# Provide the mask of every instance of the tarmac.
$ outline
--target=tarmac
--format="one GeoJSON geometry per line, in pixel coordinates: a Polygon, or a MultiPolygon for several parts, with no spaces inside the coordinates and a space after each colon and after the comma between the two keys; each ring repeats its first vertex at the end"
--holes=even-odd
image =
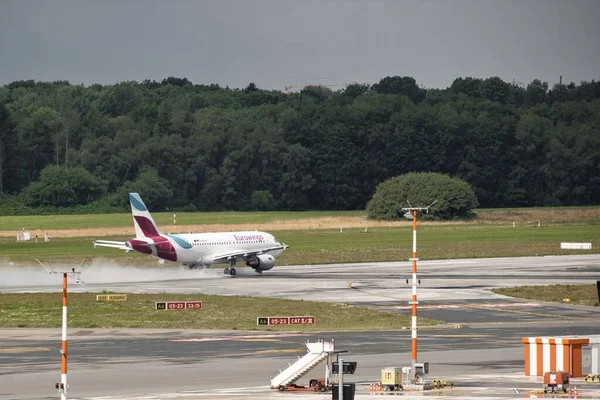
{"type": "MultiPolygon", "coordinates": [[[[379,380],[383,367],[410,365],[411,352],[410,329],[390,332],[258,332],[186,330],[69,329],[69,398],[92,400],[191,399],[285,399],[309,396],[314,399],[330,399],[332,394],[281,392],[269,389],[269,375],[305,352],[304,341],[335,338],[337,348],[345,350],[344,360],[358,362],[356,373],[344,380],[356,383],[356,400],[383,395],[369,392],[369,383],[379,380]]],[[[600,255],[419,261],[419,316],[446,320],[442,326],[419,328],[418,360],[430,362],[429,379],[453,381],[453,387],[419,393],[385,393],[405,398],[484,399],[528,398],[540,396],[541,378],[524,376],[522,336],[600,335],[600,312],[597,308],[515,299],[490,293],[490,288],[528,284],[593,283],[600,277],[600,255]]],[[[162,292],[260,296],[335,302],[372,307],[379,310],[408,313],[411,288],[406,283],[411,271],[409,262],[277,267],[260,275],[241,267],[236,278],[222,277],[222,270],[194,271],[200,274],[183,276],[158,264],[145,275],[136,275],[126,268],[112,276],[113,267],[98,265],[82,272],[86,287],[71,286],[68,291],[162,292]]],[[[53,384],[60,380],[60,329],[1,329],[0,334],[0,399],[42,399],[59,398],[53,384]]],[[[4,279],[0,285],[0,292],[60,291],[60,282],[40,280],[32,275],[31,279],[21,276],[9,286],[4,279]]],[[[600,398],[600,384],[586,384],[579,378],[576,382],[580,398],[600,398]]],[[[323,364],[311,372],[310,377],[324,376],[323,364]]]]}

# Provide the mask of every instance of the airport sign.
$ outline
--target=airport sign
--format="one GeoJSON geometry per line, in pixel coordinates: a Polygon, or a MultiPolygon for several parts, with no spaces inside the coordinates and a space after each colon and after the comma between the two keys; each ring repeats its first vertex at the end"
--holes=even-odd
{"type": "Polygon", "coordinates": [[[257,317],[257,326],[268,326],[291,325],[312,325],[316,322],[314,316],[298,316],[286,317],[279,316],[275,317],[257,317]]]}
{"type": "Polygon", "coordinates": [[[188,309],[202,309],[202,301],[186,301],[185,304],[185,308],[188,309]]]}
{"type": "Polygon", "coordinates": [[[198,310],[202,309],[202,301],[172,301],[170,302],[156,302],[155,305],[156,310],[177,310],[194,309],[198,310]]]}
{"type": "Polygon", "coordinates": [[[102,295],[97,295],[96,297],[96,301],[126,301],[127,299],[127,295],[125,294],[106,294],[102,295]]]}
{"type": "Polygon", "coordinates": [[[270,317],[268,318],[269,326],[276,325],[288,325],[289,323],[289,317],[270,317]]]}
{"type": "Polygon", "coordinates": [[[186,308],[185,306],[185,302],[183,301],[174,301],[170,302],[167,302],[166,305],[166,309],[169,310],[181,310],[186,308]]]}
{"type": "MultiPolygon", "coordinates": [[[[357,362],[347,362],[343,361],[342,364],[342,370],[343,374],[354,374],[355,370],[356,370],[357,362]]],[[[334,374],[339,374],[339,362],[333,362],[332,364],[331,373],[334,374]]]]}
{"type": "Polygon", "coordinates": [[[290,321],[289,323],[293,325],[296,324],[306,324],[313,325],[314,323],[314,317],[312,316],[301,316],[299,317],[290,317],[290,321]]]}

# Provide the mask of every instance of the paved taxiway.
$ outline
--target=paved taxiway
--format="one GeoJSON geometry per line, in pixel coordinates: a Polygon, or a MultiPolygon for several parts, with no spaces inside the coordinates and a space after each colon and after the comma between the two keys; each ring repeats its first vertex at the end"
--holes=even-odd
{"type": "MultiPolygon", "coordinates": [[[[381,367],[410,364],[410,331],[382,332],[293,334],[191,331],[81,330],[70,329],[70,396],[89,399],[212,398],[287,398],[298,395],[267,390],[269,374],[305,351],[303,341],[335,337],[337,348],[349,351],[343,359],[358,361],[357,371],[351,380],[359,383],[360,397],[366,394],[367,383],[378,379],[381,367]]],[[[436,378],[453,380],[458,386],[443,395],[478,398],[523,398],[514,391],[541,387],[536,378],[524,378],[521,336],[535,336],[600,334],[600,311],[595,308],[512,299],[489,292],[489,288],[527,284],[591,283],[600,277],[600,256],[559,256],[545,257],[435,261],[420,261],[419,267],[420,316],[442,319],[450,323],[441,327],[419,330],[419,360],[431,362],[431,375],[436,378]]],[[[143,281],[143,277],[126,282],[109,282],[106,276],[95,276],[92,270],[84,271],[85,287],[71,286],[69,291],[167,292],[262,296],[337,302],[361,305],[397,312],[410,312],[407,304],[411,290],[405,281],[410,275],[410,263],[400,262],[284,267],[278,267],[259,276],[243,268],[237,278],[222,277],[219,270],[197,271],[200,278],[168,279],[143,281]]],[[[60,330],[0,330],[0,399],[56,398],[53,383],[59,379],[60,330]]],[[[54,291],[60,289],[49,281],[28,285],[8,286],[5,279],[0,285],[1,292],[54,291]]],[[[589,396],[600,396],[590,385],[579,389],[589,396]]],[[[332,396],[311,394],[312,399],[332,396]]],[[[323,374],[320,366],[314,376],[323,374]]]]}

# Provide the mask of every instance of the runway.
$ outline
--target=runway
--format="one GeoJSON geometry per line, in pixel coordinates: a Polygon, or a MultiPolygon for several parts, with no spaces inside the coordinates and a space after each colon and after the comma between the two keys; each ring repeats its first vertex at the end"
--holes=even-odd
{"type": "MultiPolygon", "coordinates": [[[[73,398],[117,400],[122,399],[265,398],[274,399],[305,395],[296,393],[280,393],[268,389],[269,375],[304,352],[304,341],[335,337],[337,348],[348,351],[343,359],[358,362],[356,374],[350,379],[358,384],[357,399],[367,396],[368,382],[379,380],[381,367],[410,365],[410,330],[395,332],[363,332],[271,333],[162,330],[70,330],[69,396],[73,398]]],[[[491,293],[489,288],[529,284],[592,283],[600,277],[600,255],[568,256],[430,261],[419,261],[419,315],[448,321],[445,326],[419,329],[419,360],[431,362],[430,377],[455,381],[455,389],[436,394],[446,398],[523,398],[515,393],[541,387],[537,379],[524,377],[522,336],[539,336],[600,334],[600,309],[513,299],[491,293]]],[[[118,275],[100,273],[102,265],[84,271],[85,287],[70,286],[70,291],[163,292],[261,296],[355,304],[388,311],[407,313],[411,290],[406,281],[411,271],[409,262],[276,267],[260,276],[245,268],[235,278],[223,277],[220,270],[178,272],[150,271],[145,277],[123,272],[127,279],[118,280],[118,275]],[[195,277],[187,272],[200,272],[195,277]]],[[[53,385],[60,377],[60,330],[6,330],[0,330],[0,399],[26,399],[57,398],[53,385]]],[[[0,292],[59,291],[60,287],[51,281],[21,279],[17,285],[0,284],[0,292]]],[[[597,385],[584,387],[588,396],[600,398],[597,385]]],[[[325,366],[317,368],[310,376],[322,376],[325,366]]],[[[331,394],[322,395],[310,393],[311,398],[331,398],[331,394]]]]}

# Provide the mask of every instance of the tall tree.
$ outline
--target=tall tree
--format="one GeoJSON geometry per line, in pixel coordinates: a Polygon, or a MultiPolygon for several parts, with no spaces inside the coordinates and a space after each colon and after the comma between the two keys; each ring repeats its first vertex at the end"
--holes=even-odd
{"type": "Polygon", "coordinates": [[[62,121],[59,114],[54,110],[47,107],[41,107],[33,113],[30,117],[25,119],[21,125],[19,131],[20,135],[19,139],[24,158],[24,163],[28,172],[27,180],[31,181],[37,178],[41,169],[53,161],[57,165],[59,165],[60,147],[63,132],[62,127],[62,121]]]}
{"type": "Polygon", "coordinates": [[[542,82],[538,79],[534,79],[531,83],[527,85],[526,92],[526,104],[531,107],[545,102],[547,101],[548,83],[546,82],[542,82]]]}
{"type": "Polygon", "coordinates": [[[372,86],[372,89],[383,94],[400,94],[405,95],[411,99],[415,103],[421,102],[425,96],[425,91],[418,87],[415,79],[407,76],[404,77],[396,76],[391,77],[389,76],[382,79],[377,83],[372,86]]]}
{"type": "Polygon", "coordinates": [[[18,172],[18,138],[15,124],[12,120],[11,113],[5,105],[0,103],[0,197],[6,192],[14,191],[19,189],[18,172]]]}
{"type": "Polygon", "coordinates": [[[501,78],[497,77],[492,77],[485,80],[481,83],[480,90],[482,96],[492,101],[496,101],[502,103],[507,103],[509,100],[510,89],[508,83],[504,82],[501,78]]]}

